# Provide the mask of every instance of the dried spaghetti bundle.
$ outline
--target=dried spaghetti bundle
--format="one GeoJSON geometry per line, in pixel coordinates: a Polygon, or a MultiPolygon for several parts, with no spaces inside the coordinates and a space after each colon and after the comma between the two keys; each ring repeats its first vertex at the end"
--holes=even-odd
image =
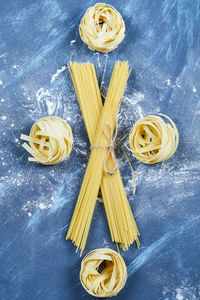
{"type": "Polygon", "coordinates": [[[130,148],[134,157],[143,162],[147,164],[152,164],[166,160],[172,156],[178,147],[179,137],[178,131],[174,122],[167,116],[163,114],[159,114],[160,116],[156,115],[152,115],[142,118],[136,122],[133,126],[129,136],[129,140],[130,148]],[[165,122],[163,118],[167,119],[168,122],[165,122]]]}
{"type": "Polygon", "coordinates": [[[124,22],[119,12],[115,8],[110,5],[103,3],[96,3],[93,7],[89,7],[83,17],[80,23],[79,30],[80,36],[83,42],[87,44],[89,49],[98,51],[103,53],[112,51],[121,43],[124,38],[125,26],[124,22]]]}
{"type": "Polygon", "coordinates": [[[81,264],[80,278],[82,285],[89,294],[96,297],[105,298],[117,295],[124,286],[126,282],[127,276],[127,270],[126,265],[122,257],[116,252],[111,249],[105,248],[97,249],[92,251],[85,256],[82,261],[81,264]],[[102,263],[104,263],[105,267],[101,272],[100,268],[99,268],[102,263]]]}
{"type": "MultiPolygon", "coordinates": [[[[122,97],[130,71],[127,62],[117,62],[115,65],[108,91],[104,107],[103,107],[95,71],[94,65],[88,63],[84,64],[70,63],[70,70],[74,85],[90,140],[91,144],[97,146],[92,151],[77,203],[68,232],[67,238],[72,240],[78,248],[84,249],[88,234],[92,218],[100,184],[104,203],[112,240],[117,243],[125,250],[135,241],[136,241],[139,248],[139,242],[138,237],[139,233],[130,208],[119,170],[117,170],[115,174],[111,176],[105,173],[104,168],[104,163],[108,150],[105,148],[98,148],[98,146],[108,145],[108,141],[103,134],[102,129],[105,124],[110,124],[113,133],[115,122],[115,115],[122,97]]],[[[114,164],[111,156],[109,156],[107,162],[109,169],[114,169],[114,164]]],[[[110,134],[109,129],[107,134],[110,134]]]]}
{"type": "Polygon", "coordinates": [[[60,163],[68,157],[72,149],[73,139],[71,128],[67,122],[62,119],[58,117],[51,116],[49,117],[45,117],[37,121],[32,127],[29,136],[22,134],[20,138],[29,142],[29,146],[26,142],[22,146],[34,157],[29,157],[29,161],[34,161],[46,165],[51,165],[60,163]]]}

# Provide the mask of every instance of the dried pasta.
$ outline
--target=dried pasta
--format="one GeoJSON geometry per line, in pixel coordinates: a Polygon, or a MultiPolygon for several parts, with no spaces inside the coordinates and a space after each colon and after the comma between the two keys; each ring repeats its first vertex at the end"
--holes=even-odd
{"type": "Polygon", "coordinates": [[[124,38],[125,34],[125,25],[122,17],[116,9],[110,5],[103,3],[97,3],[93,6],[88,8],[82,19],[80,23],[79,30],[80,36],[83,42],[87,44],[88,48],[94,51],[98,51],[104,53],[109,52],[117,48],[124,38]]]}
{"type": "MultiPolygon", "coordinates": [[[[71,239],[78,248],[84,249],[98,193],[99,186],[101,183],[101,190],[106,213],[111,235],[112,241],[118,243],[125,251],[135,240],[139,248],[139,242],[138,238],[139,232],[132,214],[120,174],[119,169],[114,175],[110,176],[103,171],[103,166],[107,151],[106,149],[94,149],[92,151],[73,217],[67,235],[67,239],[71,239]]],[[[97,81],[95,69],[93,64],[85,63],[87,64],[70,63],[70,69],[72,78],[87,130],[91,145],[107,145],[107,141],[102,133],[103,124],[108,123],[112,126],[113,131],[115,124],[115,118],[114,116],[122,97],[129,74],[128,62],[117,62],[115,65],[104,107],[102,101],[97,81]]],[[[113,167],[113,161],[110,156],[108,159],[108,165],[111,170],[113,167]]]]}
{"type": "Polygon", "coordinates": [[[130,149],[134,157],[146,164],[152,164],[164,161],[171,157],[177,149],[179,141],[179,136],[177,128],[174,122],[167,116],[163,114],[157,115],[152,115],[142,118],[136,122],[133,126],[131,131],[129,135],[129,139],[130,149]],[[165,118],[168,122],[165,122],[164,119],[165,118]]]}
{"type": "Polygon", "coordinates": [[[122,257],[118,253],[111,249],[105,248],[97,249],[92,251],[86,255],[83,259],[81,263],[80,278],[82,285],[87,292],[93,296],[97,297],[104,298],[110,297],[118,294],[125,284],[127,279],[127,270],[126,265],[122,257]],[[100,269],[103,263],[105,267],[102,271],[100,269]]]}
{"type": "Polygon", "coordinates": [[[29,136],[22,134],[20,138],[24,140],[29,142],[29,146],[26,142],[22,146],[33,156],[28,158],[29,161],[34,161],[46,165],[51,165],[60,163],[68,157],[72,149],[73,137],[70,125],[62,119],[58,117],[51,116],[49,117],[45,117],[37,121],[32,127],[29,136]]]}

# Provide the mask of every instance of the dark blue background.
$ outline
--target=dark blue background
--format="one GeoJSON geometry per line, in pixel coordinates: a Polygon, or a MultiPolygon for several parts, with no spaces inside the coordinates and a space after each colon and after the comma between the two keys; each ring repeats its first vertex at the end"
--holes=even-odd
{"type": "MultiPolygon", "coordinates": [[[[65,241],[65,237],[82,181],[89,155],[89,143],[76,96],[68,71],[55,73],[70,61],[94,62],[102,92],[106,93],[115,60],[129,60],[132,71],[121,108],[119,119],[120,125],[118,139],[123,145],[128,144],[128,134],[134,122],[141,117],[149,114],[161,112],[170,116],[176,122],[180,135],[180,144],[174,156],[165,162],[151,166],[145,165],[133,159],[137,183],[136,196],[131,195],[131,172],[126,160],[118,153],[120,168],[132,210],[141,233],[141,249],[137,250],[135,245],[122,255],[127,265],[129,276],[125,289],[114,299],[124,299],[151,300],[160,299],[171,300],[200,299],[199,280],[200,271],[199,230],[200,221],[199,196],[200,141],[199,137],[200,103],[199,97],[200,79],[200,21],[200,2],[188,0],[143,1],[139,0],[121,1],[107,1],[119,10],[126,22],[126,37],[120,46],[114,51],[108,54],[93,53],[80,39],[78,29],[79,22],[86,8],[96,1],[28,0],[2,0],[0,6],[0,159],[1,166],[0,205],[0,299],[49,299],[92,299],[83,289],[79,281],[80,259],[70,241],[65,241]],[[69,159],[59,165],[51,166],[44,166],[26,161],[29,155],[21,146],[20,133],[28,134],[33,123],[38,119],[48,115],[56,115],[68,121],[72,128],[74,136],[74,147],[69,159]]],[[[85,253],[97,247],[108,247],[117,248],[111,242],[103,205],[97,202],[85,253]]]]}

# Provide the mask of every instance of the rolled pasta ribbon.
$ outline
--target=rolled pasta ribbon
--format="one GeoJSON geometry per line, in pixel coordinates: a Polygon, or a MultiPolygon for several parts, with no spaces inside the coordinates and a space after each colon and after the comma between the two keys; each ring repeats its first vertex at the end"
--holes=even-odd
{"type": "Polygon", "coordinates": [[[163,114],[157,115],[150,115],[140,119],[133,126],[131,131],[129,135],[129,139],[130,149],[134,157],[146,164],[152,164],[164,161],[171,157],[177,149],[179,141],[179,136],[177,128],[174,122],[167,116],[163,114]],[[167,119],[168,123],[164,121],[163,118],[167,119]]]}
{"type": "Polygon", "coordinates": [[[115,8],[110,5],[103,3],[97,3],[93,6],[88,8],[86,12],[81,20],[79,28],[80,38],[81,36],[82,41],[88,45],[88,48],[94,51],[98,51],[104,53],[109,52],[117,48],[124,38],[125,34],[125,24],[121,15],[115,8]]]}
{"type": "Polygon", "coordinates": [[[110,297],[118,294],[124,286],[126,282],[127,276],[127,270],[126,265],[123,259],[120,254],[113,250],[108,248],[101,248],[92,251],[86,255],[83,259],[81,263],[80,280],[84,288],[87,292],[93,296],[103,298],[110,297]],[[102,262],[105,268],[101,271],[102,262]]]}
{"type": "Polygon", "coordinates": [[[45,117],[37,121],[32,127],[29,136],[22,134],[20,138],[29,142],[29,146],[26,142],[22,145],[33,157],[28,158],[29,161],[34,161],[46,165],[51,165],[60,163],[68,157],[72,149],[73,139],[72,131],[70,125],[62,119],[58,117],[51,116],[49,117],[45,117]]]}

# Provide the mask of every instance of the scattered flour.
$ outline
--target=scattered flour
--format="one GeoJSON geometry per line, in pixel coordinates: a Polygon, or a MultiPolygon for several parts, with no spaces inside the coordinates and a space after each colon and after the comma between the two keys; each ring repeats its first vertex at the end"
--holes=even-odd
{"type": "Polygon", "coordinates": [[[3,81],[1,79],[0,81],[0,85],[3,85],[3,81]]]}
{"type": "Polygon", "coordinates": [[[1,120],[5,121],[7,118],[7,116],[1,116],[1,120]]]}
{"type": "Polygon", "coordinates": [[[51,199],[45,200],[47,199],[41,199],[40,197],[40,201],[33,202],[29,200],[22,206],[22,211],[23,211],[30,217],[31,217],[33,213],[36,209],[40,211],[48,210],[48,209],[52,207],[52,203],[56,201],[55,200],[53,196],[49,198],[51,199]]]}
{"type": "Polygon", "coordinates": [[[125,96],[123,102],[123,103],[127,101],[128,102],[133,105],[136,105],[137,104],[144,99],[144,94],[136,91],[134,93],[129,96],[125,96]]]}
{"type": "Polygon", "coordinates": [[[1,101],[2,103],[6,101],[5,100],[4,98],[1,98],[1,101]]]}
{"type": "Polygon", "coordinates": [[[43,87],[36,91],[37,107],[37,109],[42,113],[44,114],[45,113],[49,115],[56,115],[57,113],[63,109],[62,97],[60,93],[52,94],[51,91],[47,90],[46,91],[43,87]]]}
{"type": "Polygon", "coordinates": [[[185,278],[180,284],[179,286],[174,289],[170,284],[168,281],[169,285],[164,287],[163,293],[164,299],[183,300],[196,300],[200,299],[200,287],[197,282],[197,285],[191,284],[190,279],[191,278],[185,278]]]}
{"type": "MultiPolygon", "coordinates": [[[[122,105],[125,105],[124,111],[124,115],[123,119],[130,120],[133,122],[133,115],[138,119],[144,116],[144,113],[142,109],[142,106],[140,106],[140,101],[141,103],[144,99],[144,94],[136,91],[134,93],[128,96],[124,96],[123,100],[122,105]],[[129,109],[127,107],[128,105],[129,109]]],[[[120,114],[119,112],[119,118],[120,116],[121,112],[120,114]]]]}
{"type": "Polygon", "coordinates": [[[180,289],[176,289],[177,294],[176,295],[176,299],[179,300],[184,300],[184,298],[181,293],[181,290],[180,289]]]}
{"type": "Polygon", "coordinates": [[[49,208],[53,205],[50,204],[52,203],[46,204],[42,202],[38,204],[37,207],[42,210],[44,210],[49,208]]]}
{"type": "Polygon", "coordinates": [[[97,61],[99,69],[100,69],[101,65],[100,61],[100,57],[99,52],[96,52],[95,54],[97,57],[97,61]]]}
{"type": "Polygon", "coordinates": [[[105,55],[104,53],[105,59],[105,60],[103,72],[102,78],[100,86],[100,91],[102,91],[102,89],[104,82],[105,75],[107,67],[108,59],[108,53],[106,53],[105,55]]]}
{"type": "Polygon", "coordinates": [[[179,88],[181,88],[181,86],[179,78],[177,78],[176,81],[176,85],[175,86],[179,88]]]}
{"type": "Polygon", "coordinates": [[[67,68],[67,66],[63,66],[59,69],[57,69],[56,73],[52,75],[51,79],[51,83],[53,83],[57,77],[58,77],[60,73],[64,72],[67,68]]]}
{"type": "Polygon", "coordinates": [[[48,90],[45,91],[44,88],[40,88],[40,89],[36,91],[36,96],[38,101],[39,101],[43,98],[47,96],[51,96],[48,90]]]}
{"type": "Polygon", "coordinates": [[[43,210],[44,209],[46,208],[46,205],[43,203],[39,203],[38,207],[43,210]]]}
{"type": "Polygon", "coordinates": [[[183,282],[182,280],[181,286],[177,287],[175,291],[175,300],[196,300],[200,299],[200,291],[199,286],[195,286],[191,285],[190,280],[186,278],[183,282]]]}

